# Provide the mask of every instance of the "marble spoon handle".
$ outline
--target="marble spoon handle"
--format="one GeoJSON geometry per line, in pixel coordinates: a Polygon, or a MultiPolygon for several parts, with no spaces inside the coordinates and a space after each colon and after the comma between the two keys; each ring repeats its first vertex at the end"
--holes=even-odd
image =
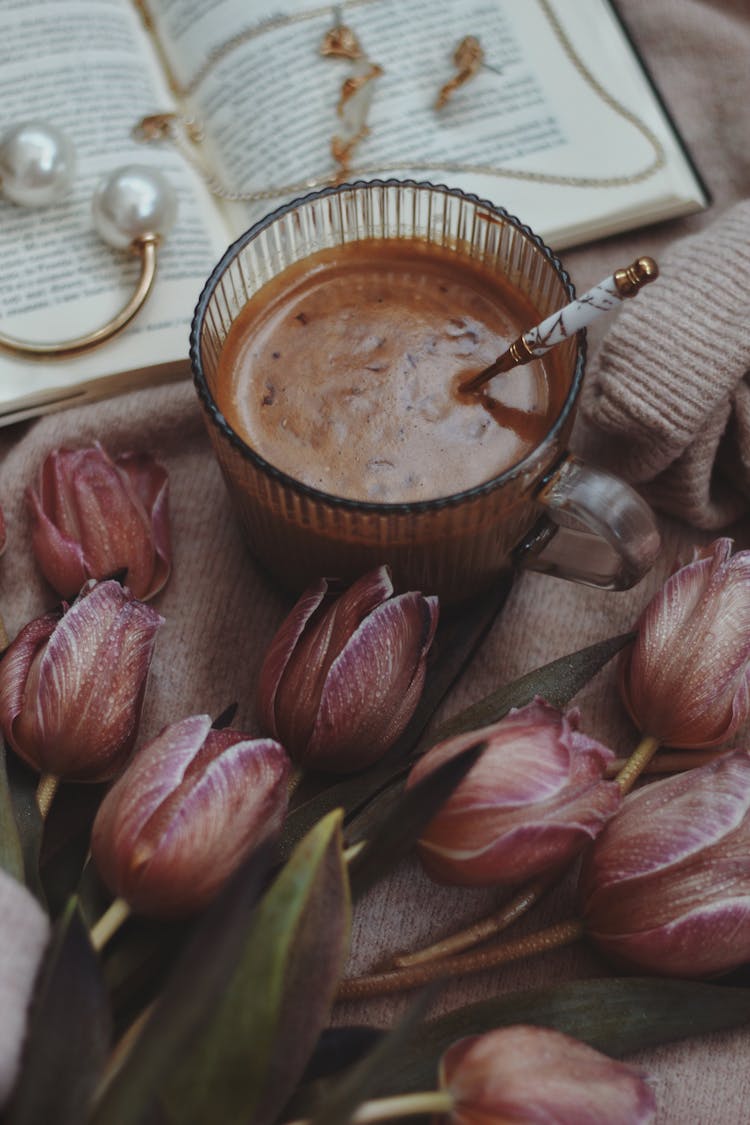
{"type": "Polygon", "coordinates": [[[476,391],[494,377],[541,356],[551,349],[617,306],[625,298],[635,296],[640,289],[658,276],[658,266],[651,257],[641,257],[626,268],[616,271],[575,300],[517,338],[504,353],[485,369],[460,385],[463,392],[476,391]]]}

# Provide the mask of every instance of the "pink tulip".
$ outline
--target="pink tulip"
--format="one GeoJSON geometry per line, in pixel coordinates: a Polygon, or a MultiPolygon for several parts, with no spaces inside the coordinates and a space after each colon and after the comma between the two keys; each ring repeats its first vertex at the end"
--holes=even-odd
{"type": "Polygon", "coordinates": [[[102,781],[112,777],[125,762],[135,742],[156,632],[163,620],[157,612],[137,600],[115,580],[90,584],[64,614],[50,613],[27,624],[9,646],[0,665],[0,727],[15,752],[41,773],[73,780],[102,781]]]}
{"type": "Polygon", "coordinates": [[[427,874],[438,882],[465,885],[514,885],[569,862],[619,808],[621,797],[617,784],[603,780],[604,769],[614,756],[610,750],[577,730],[578,712],[563,713],[538,700],[485,729],[459,735],[433,747],[415,764],[406,786],[410,786],[478,740],[487,743],[482,756],[429,824],[418,844],[418,853],[427,874]]]}
{"type": "Polygon", "coordinates": [[[655,1119],[655,1100],[651,1089],[635,1070],[560,1032],[540,1027],[513,1026],[460,1040],[452,1045],[442,1057],[440,1067],[441,1086],[447,1088],[456,1101],[448,1119],[452,1125],[605,1125],[646,1125],[655,1119]]]}
{"type": "Polygon", "coordinates": [[[154,596],[166,583],[172,565],[168,521],[168,483],[166,471],[147,454],[124,453],[112,459],[98,442],[92,447],[79,450],[56,449],[47,456],[41,468],[38,493],[31,488],[26,491],[32,517],[32,544],[40,568],[54,589],[64,598],[74,597],[88,578],[105,579],[125,570],[128,588],[141,600],[154,596]]]}
{"type": "Polygon", "coordinates": [[[0,868],[0,1109],[5,1105],[18,1075],[27,1022],[28,1012],[39,967],[50,933],[50,926],[47,916],[29,891],[9,874],[0,868]]]}
{"type": "Polygon", "coordinates": [[[637,639],[622,657],[620,668],[621,693],[628,711],[641,732],[669,746],[690,749],[711,747],[730,739],[750,714],[750,550],[731,555],[731,539],[715,540],[709,557],[699,557],[673,574],[648,605],[639,622],[637,639]]]}
{"type": "Polygon", "coordinates": [[[705,977],[728,970],[750,960],[750,754],[737,751],[723,755],[709,765],[652,783],[626,798],[621,811],[597,838],[584,863],[580,886],[582,911],[586,932],[603,952],[621,964],[661,975],[705,977]]]}
{"type": "Polygon", "coordinates": [[[325,578],[304,593],[273,639],[261,670],[258,697],[261,720],[268,732],[283,743],[298,766],[344,773],[359,770],[379,759],[395,742],[413,714],[423,690],[427,654],[434,636],[438,615],[437,599],[413,592],[394,597],[388,568],[382,567],[366,575],[336,597],[325,578]]]}
{"type": "Polygon", "coordinates": [[[92,835],[92,854],[102,877],[114,895],[124,899],[135,912],[162,918],[185,916],[206,906],[235,868],[261,842],[278,831],[286,810],[290,766],[284,749],[271,739],[255,739],[231,729],[212,730],[210,716],[197,715],[169,725],[153,740],[141,749],[104,799],[96,817],[92,835]]]}

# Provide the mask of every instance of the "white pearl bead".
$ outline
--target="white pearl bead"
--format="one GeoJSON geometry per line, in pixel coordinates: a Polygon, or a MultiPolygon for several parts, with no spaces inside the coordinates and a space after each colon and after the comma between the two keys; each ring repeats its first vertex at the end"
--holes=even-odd
{"type": "Polygon", "coordinates": [[[102,239],[116,249],[126,249],[137,239],[148,235],[163,236],[173,227],[177,211],[177,195],[170,182],[158,171],[148,166],[130,165],[116,170],[102,181],[95,191],[92,203],[94,225],[102,239]]]}
{"type": "Polygon", "coordinates": [[[40,121],[30,121],[17,125],[5,134],[0,142],[0,190],[11,202],[28,207],[44,206],[60,200],[70,189],[75,171],[75,155],[72,143],[66,135],[54,126],[40,121]]]}

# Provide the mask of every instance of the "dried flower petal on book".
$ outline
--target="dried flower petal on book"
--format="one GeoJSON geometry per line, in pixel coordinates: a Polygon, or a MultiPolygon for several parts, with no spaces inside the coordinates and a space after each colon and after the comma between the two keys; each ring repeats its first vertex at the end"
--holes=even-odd
{"type": "Polygon", "coordinates": [[[732,554],[732,539],[716,539],[707,555],[699,556],[672,575],[647,606],[639,621],[636,642],[621,656],[620,685],[624,703],[641,732],[666,745],[687,749],[707,748],[729,740],[750,714],[750,550],[732,554]]]}
{"type": "Polygon", "coordinates": [[[538,699],[489,727],[455,737],[430,749],[415,765],[406,784],[412,784],[480,738],[487,746],[482,756],[427,828],[419,843],[419,856],[428,874],[437,881],[466,885],[515,885],[567,863],[597,833],[617,810],[621,799],[618,786],[602,776],[615,755],[606,747],[578,731],[578,714],[574,710],[566,715],[538,699]]]}
{"type": "Polygon", "coordinates": [[[750,959],[750,754],[736,750],[705,766],[646,786],[626,799],[619,814],[610,822],[585,858],[580,885],[580,898],[586,931],[596,945],[616,962],[650,972],[673,976],[702,977],[722,973],[750,959]]]}
{"type": "Polygon", "coordinates": [[[412,592],[396,596],[387,567],[371,571],[337,596],[324,578],[304,592],[272,641],[261,669],[258,694],[260,718],[266,730],[284,745],[298,767],[351,773],[364,768],[380,758],[398,738],[415,710],[424,686],[427,654],[433,640],[438,618],[437,599],[412,592]]]}
{"type": "Polygon", "coordinates": [[[444,1054],[440,1063],[440,1085],[448,1089],[455,1098],[455,1105],[449,1116],[450,1125],[486,1125],[506,1123],[530,1125],[646,1125],[654,1120],[656,1105],[653,1092],[637,1071],[560,1032],[546,1028],[520,1025],[503,1028],[457,1041],[444,1054]]]}
{"type": "Polygon", "coordinates": [[[105,579],[125,570],[127,584],[137,598],[149,599],[165,585],[172,567],[168,517],[168,480],[166,470],[148,454],[126,453],[111,458],[98,442],[92,447],[76,450],[53,450],[45,459],[40,472],[38,492],[31,488],[26,491],[32,518],[32,544],[38,563],[48,581],[61,597],[74,597],[88,578],[105,579]]]}
{"type": "Polygon", "coordinates": [[[139,752],[109,792],[97,813],[92,835],[92,854],[105,883],[137,913],[164,918],[188,915],[206,906],[238,865],[260,843],[278,831],[286,810],[290,765],[283,747],[269,739],[256,739],[232,729],[212,730],[210,716],[197,715],[169,725],[139,752]]]}
{"type": "Polygon", "coordinates": [[[12,749],[40,773],[73,780],[103,781],[117,774],[129,755],[137,735],[143,699],[157,631],[164,619],[113,580],[97,584],[92,581],[63,613],[49,613],[27,624],[9,646],[0,665],[0,728],[12,749]]]}

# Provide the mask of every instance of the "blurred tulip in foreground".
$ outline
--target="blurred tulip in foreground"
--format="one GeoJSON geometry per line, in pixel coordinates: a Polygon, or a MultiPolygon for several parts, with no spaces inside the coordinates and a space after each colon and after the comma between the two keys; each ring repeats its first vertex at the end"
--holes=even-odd
{"type": "Polygon", "coordinates": [[[156,632],[164,619],[113,580],[101,583],[91,583],[62,615],[52,612],[27,624],[9,646],[0,665],[0,728],[15,752],[39,772],[71,780],[102,781],[112,777],[125,762],[135,742],[156,632]]]}
{"type": "Polygon", "coordinates": [[[577,711],[566,715],[538,699],[489,727],[457,736],[433,747],[415,765],[406,784],[411,785],[476,741],[484,740],[487,746],[480,759],[428,825],[418,845],[419,856],[429,876],[440,882],[468,885],[516,885],[543,872],[567,863],[595,835],[618,809],[621,798],[617,784],[602,779],[605,768],[615,755],[607,748],[577,730],[577,711]]]}
{"type": "Polygon", "coordinates": [[[750,713],[750,550],[731,555],[732,539],[716,539],[708,557],[699,557],[673,574],[645,609],[638,624],[638,634],[634,643],[623,655],[620,666],[620,685],[624,703],[640,731],[665,745],[688,749],[711,747],[731,738],[750,713]]]}
{"type": "Polygon", "coordinates": [[[261,719],[268,732],[283,743],[298,767],[346,773],[362,769],[380,758],[403,732],[419,701],[424,683],[427,653],[434,637],[438,615],[437,599],[412,592],[395,597],[388,568],[381,567],[365,575],[337,597],[323,578],[304,593],[273,639],[261,669],[258,698],[261,719]]]}
{"type": "Polygon", "coordinates": [[[32,516],[32,544],[38,563],[48,581],[63,598],[74,597],[88,578],[105,579],[125,570],[127,586],[140,599],[150,598],[162,588],[170,574],[171,560],[168,519],[168,482],[166,470],[147,454],[125,453],[112,459],[98,442],[93,447],[77,450],[52,450],[41,467],[38,493],[29,487],[27,496],[32,516]]]}
{"type": "Polygon", "coordinates": [[[489,1125],[494,1122],[526,1125],[643,1125],[654,1120],[655,1103],[652,1091],[636,1071],[557,1031],[533,1026],[513,1026],[457,1041],[443,1055],[440,1066],[441,1085],[449,1090],[456,1102],[448,1120],[453,1125],[489,1125]]]}
{"type": "Polygon", "coordinates": [[[30,892],[10,875],[0,868],[0,1108],[4,1107],[17,1077],[32,991],[44,950],[49,939],[50,929],[48,918],[30,892]]]}
{"type": "Polygon", "coordinates": [[[123,899],[135,913],[167,918],[187,915],[206,906],[239,863],[261,842],[279,830],[286,809],[290,766],[284,749],[271,739],[253,739],[232,729],[212,730],[210,716],[196,715],[170,725],[138,753],[104,799],[96,818],[92,835],[92,853],[100,873],[113,894],[123,899]]]}
{"type": "Polygon", "coordinates": [[[723,755],[711,764],[649,785],[632,794],[595,843],[585,859],[580,882],[581,905],[585,929],[597,946],[618,963],[662,975],[704,977],[727,971],[750,960],[750,754],[738,751],[723,755]]]}

